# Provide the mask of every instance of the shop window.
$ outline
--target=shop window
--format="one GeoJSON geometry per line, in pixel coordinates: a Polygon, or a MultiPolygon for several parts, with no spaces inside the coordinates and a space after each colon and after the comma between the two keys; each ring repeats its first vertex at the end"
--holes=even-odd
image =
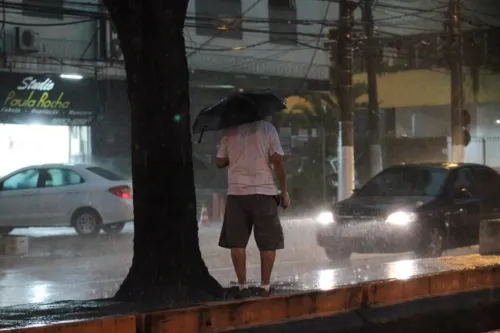
{"type": "Polygon", "coordinates": [[[196,34],[202,36],[220,37],[224,38],[239,39],[243,38],[241,18],[242,18],[242,0],[196,0],[195,4],[196,8],[196,34]]]}
{"type": "Polygon", "coordinates": [[[23,7],[22,14],[26,16],[38,17],[55,19],[63,20],[63,8],[64,10],[63,0],[22,0],[23,7]]]}
{"type": "Polygon", "coordinates": [[[297,18],[297,9],[295,0],[268,0],[270,40],[274,44],[297,45],[297,26],[296,22],[297,18]]]}
{"type": "Polygon", "coordinates": [[[45,181],[44,187],[58,187],[63,186],[76,185],[84,183],[83,178],[75,172],[71,170],[65,169],[53,168],[55,169],[48,169],[45,181]]]}
{"type": "Polygon", "coordinates": [[[39,176],[39,171],[34,169],[30,169],[18,173],[6,179],[0,186],[1,190],[16,190],[29,189],[33,189],[37,188],[39,176]]]}

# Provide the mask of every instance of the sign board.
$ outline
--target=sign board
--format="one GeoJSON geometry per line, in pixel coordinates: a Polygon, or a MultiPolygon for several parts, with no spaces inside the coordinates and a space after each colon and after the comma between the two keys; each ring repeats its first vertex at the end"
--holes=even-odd
{"type": "Polygon", "coordinates": [[[64,80],[57,76],[37,75],[13,73],[0,73],[0,123],[26,124],[33,123],[58,125],[89,126],[99,108],[97,84],[94,80],[89,79],[75,80],[64,80]]]}

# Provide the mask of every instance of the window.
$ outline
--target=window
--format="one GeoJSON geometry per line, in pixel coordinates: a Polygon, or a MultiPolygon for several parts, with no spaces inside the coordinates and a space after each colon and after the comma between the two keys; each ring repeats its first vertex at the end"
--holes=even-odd
{"type": "Polygon", "coordinates": [[[196,34],[202,36],[211,36],[235,39],[241,40],[243,37],[241,20],[242,16],[242,0],[196,0],[195,4],[196,10],[196,34]]]}
{"type": "Polygon", "coordinates": [[[33,189],[37,188],[39,176],[39,171],[35,169],[30,169],[18,173],[6,179],[3,183],[1,187],[2,190],[16,190],[29,189],[33,189]]]}
{"type": "Polygon", "coordinates": [[[500,175],[496,172],[490,169],[482,167],[473,169],[473,177],[471,187],[471,192],[476,195],[484,198],[492,196],[498,196],[500,193],[500,175]]]}
{"type": "Polygon", "coordinates": [[[63,0],[23,0],[23,7],[22,14],[25,16],[40,17],[44,18],[59,19],[59,20],[63,19],[63,8],[64,10],[63,0]]]}
{"type": "Polygon", "coordinates": [[[448,176],[448,172],[445,168],[422,167],[395,167],[386,169],[372,179],[358,191],[358,196],[436,196],[440,194],[446,182],[448,176]]]}
{"type": "Polygon", "coordinates": [[[269,17],[270,41],[276,44],[293,45],[297,45],[297,26],[295,22],[297,19],[297,10],[295,0],[269,0],[268,3],[269,17]]]}
{"type": "Polygon", "coordinates": [[[462,168],[457,171],[457,174],[454,183],[454,187],[453,185],[454,190],[458,190],[465,189],[470,190],[471,186],[472,178],[472,174],[471,170],[466,168],[462,168]]]}
{"type": "Polygon", "coordinates": [[[99,167],[90,167],[86,169],[97,175],[105,179],[112,181],[122,181],[127,180],[127,179],[109,170],[99,167]]]}
{"type": "Polygon", "coordinates": [[[46,175],[44,183],[44,187],[56,187],[74,185],[84,183],[84,179],[74,171],[66,169],[48,169],[46,175]]]}

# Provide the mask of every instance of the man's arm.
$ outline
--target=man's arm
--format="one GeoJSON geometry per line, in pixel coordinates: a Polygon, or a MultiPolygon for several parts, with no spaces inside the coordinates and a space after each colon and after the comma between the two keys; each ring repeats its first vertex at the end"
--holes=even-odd
{"type": "Polygon", "coordinates": [[[274,168],[279,187],[282,193],[287,193],[286,174],[284,163],[283,155],[279,155],[281,154],[275,152],[275,153],[270,156],[270,159],[272,164],[274,168]]]}
{"type": "Polygon", "coordinates": [[[228,166],[229,165],[229,161],[227,153],[227,138],[224,136],[221,140],[219,149],[217,153],[216,160],[216,164],[217,168],[224,168],[228,166]]]}
{"type": "Polygon", "coordinates": [[[290,204],[290,199],[288,194],[286,178],[286,174],[284,162],[284,153],[280,143],[279,136],[275,128],[271,125],[268,132],[270,161],[273,165],[276,176],[281,193],[282,202],[281,204],[283,208],[287,208],[290,204]]]}

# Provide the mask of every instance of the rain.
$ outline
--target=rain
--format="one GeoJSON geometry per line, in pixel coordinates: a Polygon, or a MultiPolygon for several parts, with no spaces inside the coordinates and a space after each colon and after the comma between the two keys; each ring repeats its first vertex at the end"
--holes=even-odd
{"type": "MultiPolygon", "coordinates": [[[[246,283],[238,282],[230,251],[220,245],[235,178],[231,178],[232,156],[221,168],[218,154],[230,132],[242,126],[263,122],[276,133],[280,151],[265,155],[267,172],[273,176],[272,194],[256,191],[251,194],[278,198],[275,207],[283,230],[284,248],[277,251],[268,292],[277,295],[306,290],[329,290],[336,287],[386,279],[405,280],[417,275],[444,271],[450,267],[432,263],[432,258],[478,254],[481,220],[499,218],[500,204],[500,99],[495,89],[500,85],[499,49],[500,8],[495,2],[455,1],[384,1],[238,0],[224,5],[222,0],[172,0],[178,7],[158,1],[70,1],[63,6],[32,1],[5,1],[0,26],[0,171],[0,307],[68,300],[118,299],[137,303],[149,299],[173,306],[233,298],[248,286],[252,292],[267,285],[261,275],[261,252],[253,233],[246,249],[246,283]],[[272,155],[279,154],[286,173],[286,188],[280,181],[272,155]]],[[[257,162],[239,167],[257,183],[257,162]]]]}

